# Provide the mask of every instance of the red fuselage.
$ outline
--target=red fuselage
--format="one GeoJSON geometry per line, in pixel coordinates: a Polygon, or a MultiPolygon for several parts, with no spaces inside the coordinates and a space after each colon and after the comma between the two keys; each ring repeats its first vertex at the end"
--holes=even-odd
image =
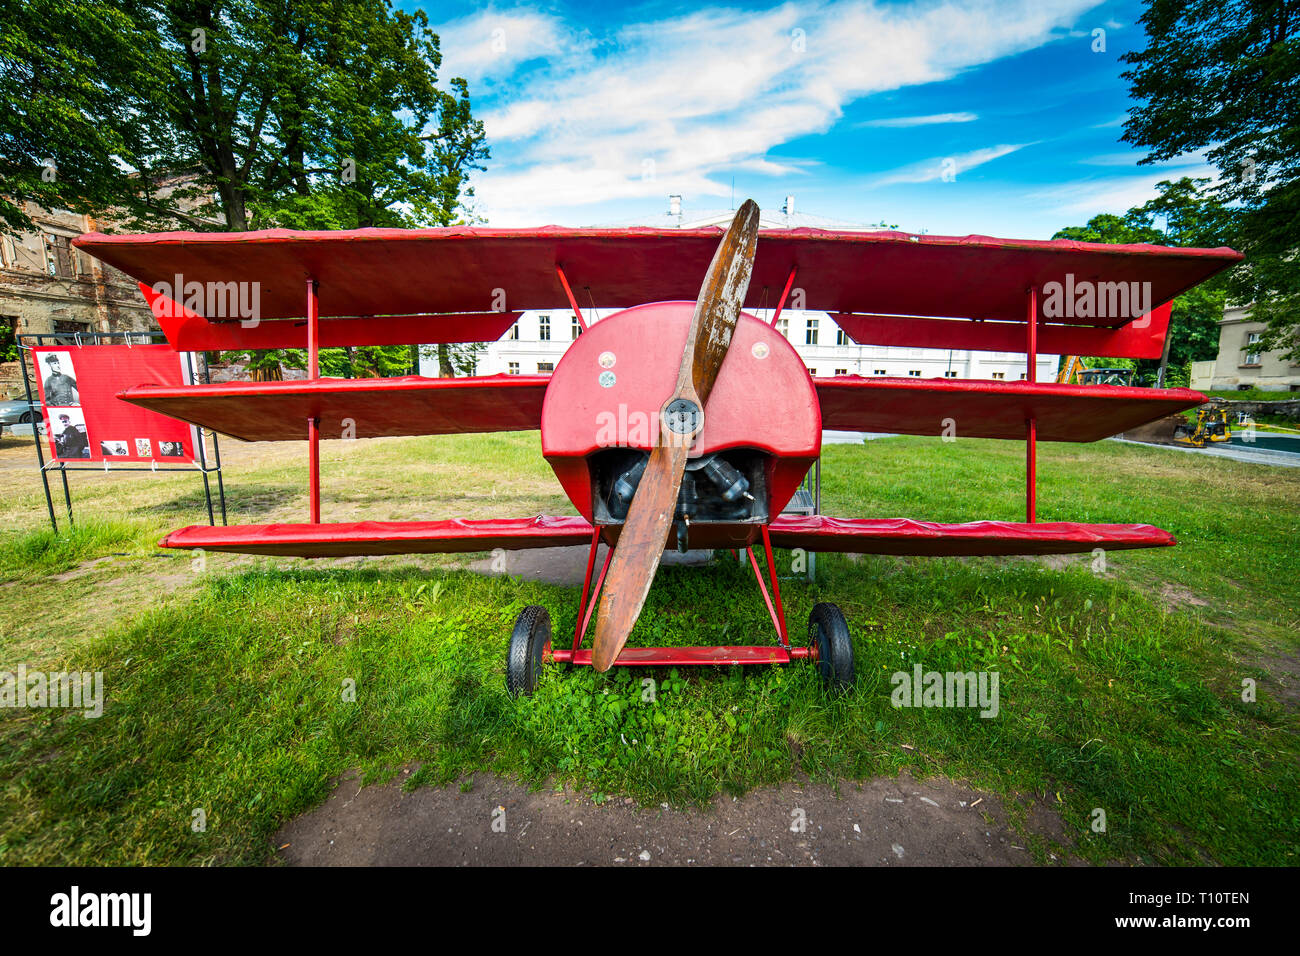
{"type": "MultiPolygon", "coordinates": [[[[650,450],[656,442],[660,409],[674,391],[694,306],[693,302],[661,302],[625,309],[595,323],[571,346],[558,364],[546,393],[541,420],[542,449],[573,504],[586,519],[608,525],[607,538],[616,538],[618,522],[600,522],[593,489],[593,460],[610,449],[650,450]]],[[[729,350],[705,410],[705,424],[693,451],[698,456],[742,448],[762,454],[765,507],[773,517],[786,505],[820,451],[821,421],[819,403],[808,372],[791,344],[770,325],[742,311],[729,350]]],[[[758,538],[758,522],[733,522],[720,520],[691,524],[691,547],[743,547],[758,538]]]]}

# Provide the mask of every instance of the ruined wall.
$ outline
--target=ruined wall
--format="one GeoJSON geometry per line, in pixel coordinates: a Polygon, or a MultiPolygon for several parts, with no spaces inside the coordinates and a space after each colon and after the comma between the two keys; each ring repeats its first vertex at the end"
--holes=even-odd
{"type": "MultiPolygon", "coordinates": [[[[73,341],[77,334],[114,331],[149,331],[158,329],[133,279],[72,248],[69,240],[96,227],[95,221],[87,216],[59,210],[47,210],[28,204],[26,210],[39,229],[16,236],[0,236],[0,332],[22,334],[61,334],[73,341]]],[[[0,397],[19,397],[23,392],[18,362],[0,362],[0,397]]]]}

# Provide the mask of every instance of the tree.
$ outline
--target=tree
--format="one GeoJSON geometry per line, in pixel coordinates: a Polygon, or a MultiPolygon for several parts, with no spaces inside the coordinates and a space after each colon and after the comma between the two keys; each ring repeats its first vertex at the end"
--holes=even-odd
{"type": "Polygon", "coordinates": [[[299,228],[353,228],[376,225],[445,225],[453,221],[470,173],[488,156],[482,124],[473,118],[466,82],[453,78],[450,92],[438,87],[439,42],[423,13],[394,11],[386,0],[150,0],[158,39],[151,50],[170,80],[154,91],[148,106],[166,119],[154,140],[156,165],[202,170],[189,193],[204,214],[221,216],[230,230],[276,226],[299,228]]]}
{"type": "Polygon", "coordinates": [[[1227,277],[1228,296],[1234,301],[1252,303],[1251,316],[1267,323],[1263,347],[1300,355],[1300,140],[1300,1],[1286,0],[1149,0],[1141,20],[1148,40],[1145,48],[1122,57],[1133,68],[1122,74],[1130,83],[1130,94],[1142,103],[1131,110],[1123,139],[1151,149],[1143,163],[1154,163],[1202,150],[1221,175],[1214,194],[1231,214],[1224,218],[1229,227],[1225,237],[1248,258],[1227,277]]]}
{"type": "Polygon", "coordinates": [[[483,342],[450,344],[446,343],[428,346],[421,346],[420,350],[423,357],[438,359],[438,377],[454,377],[461,374],[472,375],[476,372],[478,363],[487,346],[483,342]]]}
{"type": "MultiPolygon", "coordinates": [[[[423,13],[393,12],[386,0],[203,0],[188,3],[168,0],[157,7],[165,26],[161,48],[176,92],[163,100],[176,135],[169,141],[168,164],[197,165],[206,172],[189,190],[204,214],[223,217],[229,228],[345,229],[378,226],[448,225],[455,221],[461,201],[472,194],[465,180],[488,156],[482,124],[473,118],[466,81],[453,78],[449,93],[437,86],[440,46],[423,13]]],[[[410,369],[410,349],[367,347],[321,357],[323,373],[368,377],[401,374],[410,369]]]]}
{"type": "Polygon", "coordinates": [[[407,374],[412,368],[412,349],[407,346],[398,345],[394,346],[369,346],[325,348],[320,350],[319,359],[322,374],[327,376],[353,378],[369,378],[388,377],[407,374]]]}
{"type": "MultiPolygon", "coordinates": [[[[117,0],[113,3],[70,4],[63,0],[0,0],[0,166],[4,191],[15,199],[94,212],[111,209],[132,228],[186,228],[208,231],[273,227],[320,229],[453,224],[471,193],[467,179],[489,156],[481,122],[475,119],[464,79],[439,84],[440,46],[423,13],[394,11],[388,0],[117,0]],[[42,174],[48,158],[59,169],[57,182],[42,174]]],[[[359,374],[390,374],[411,364],[400,349],[354,355],[349,367],[359,374]]],[[[0,199],[0,218],[12,228],[28,226],[18,205],[0,199]]],[[[458,361],[471,353],[451,347],[458,361]]]]}
{"type": "Polygon", "coordinates": [[[135,120],[130,99],[123,91],[152,88],[160,81],[155,63],[138,55],[150,40],[141,30],[135,2],[79,4],[58,0],[0,0],[0,179],[0,230],[16,233],[34,228],[24,211],[24,203],[94,214],[118,206],[140,213],[145,209],[140,180],[132,170],[145,150],[143,129],[135,120]]]}
{"type": "Polygon", "coordinates": [[[253,227],[352,228],[374,225],[447,225],[454,221],[462,199],[470,196],[466,177],[489,156],[481,123],[474,118],[465,81],[453,78],[445,89],[439,85],[440,45],[424,14],[394,11],[387,0],[117,0],[113,3],[72,4],[62,0],[0,0],[0,174],[8,200],[0,199],[0,219],[11,229],[31,226],[20,213],[23,200],[89,212],[116,211],[133,226],[241,230],[253,227]],[[180,173],[187,178],[179,188],[158,188],[161,179],[180,173]]]}
{"type": "Polygon", "coordinates": [[[225,361],[245,362],[252,381],[279,381],[283,379],[283,371],[285,367],[300,369],[306,368],[306,352],[300,349],[251,349],[223,352],[221,356],[225,361]]]}
{"type": "MultiPolygon", "coordinates": [[[[1102,214],[1095,216],[1084,226],[1067,227],[1057,232],[1052,238],[1107,243],[1146,243],[1166,245],[1218,246],[1230,215],[1220,202],[1206,190],[1209,180],[1184,177],[1177,181],[1162,181],[1157,186],[1157,197],[1140,206],[1129,209],[1124,215],[1102,214]]],[[[1218,348],[1219,332],[1228,281],[1221,275],[1199,285],[1173,300],[1169,333],[1168,367],[1180,370],[1190,362],[1215,358],[1218,348]]],[[[1140,376],[1149,376],[1161,363],[1157,360],[1140,360],[1134,365],[1140,376]]]]}

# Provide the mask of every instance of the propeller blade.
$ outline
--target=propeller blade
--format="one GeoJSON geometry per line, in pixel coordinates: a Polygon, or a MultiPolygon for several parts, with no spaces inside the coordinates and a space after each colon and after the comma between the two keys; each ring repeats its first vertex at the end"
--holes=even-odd
{"type": "Polygon", "coordinates": [[[679,491],[692,442],[703,428],[703,412],[727,353],[752,272],[759,222],[759,208],[749,199],[738,210],[711,263],[699,295],[686,340],[675,392],[661,410],[660,442],[653,449],[617,541],[598,610],[592,660],[596,671],[608,670],[620,654],[645,602],[674,518],[679,491]]]}
{"type": "Polygon", "coordinates": [[[635,494],[614,551],[598,611],[592,661],[594,668],[602,672],[609,669],[623,648],[645,601],[672,524],[680,486],[689,454],[689,444],[675,442],[654,447],[635,494]]]}
{"type": "Polygon", "coordinates": [[[699,407],[705,407],[727,353],[749,283],[755,254],[760,212],[754,200],[746,200],[739,209],[716,251],[698,297],[679,372],[676,397],[684,396],[687,387],[693,388],[699,407]]]}

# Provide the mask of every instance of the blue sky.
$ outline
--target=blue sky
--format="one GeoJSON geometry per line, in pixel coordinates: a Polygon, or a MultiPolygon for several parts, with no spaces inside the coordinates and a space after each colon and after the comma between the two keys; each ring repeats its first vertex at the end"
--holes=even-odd
{"type": "Polygon", "coordinates": [[[494,226],[585,225],[654,218],[666,211],[668,194],[681,194],[686,212],[730,207],[732,191],[773,210],[791,193],[800,212],[865,223],[887,222],[907,231],[1040,238],[1102,212],[1121,212],[1152,197],[1157,180],[1187,175],[1213,176],[1198,155],[1152,168],[1137,165],[1143,153],[1119,141],[1129,102],[1120,54],[1143,45],[1139,3],[1131,0],[933,0],[926,2],[803,0],[777,4],[692,5],[582,2],[481,6],[401,1],[403,9],[423,8],[443,41],[443,76],[464,75],[493,152],[487,171],[475,175],[475,211],[494,226]]]}

